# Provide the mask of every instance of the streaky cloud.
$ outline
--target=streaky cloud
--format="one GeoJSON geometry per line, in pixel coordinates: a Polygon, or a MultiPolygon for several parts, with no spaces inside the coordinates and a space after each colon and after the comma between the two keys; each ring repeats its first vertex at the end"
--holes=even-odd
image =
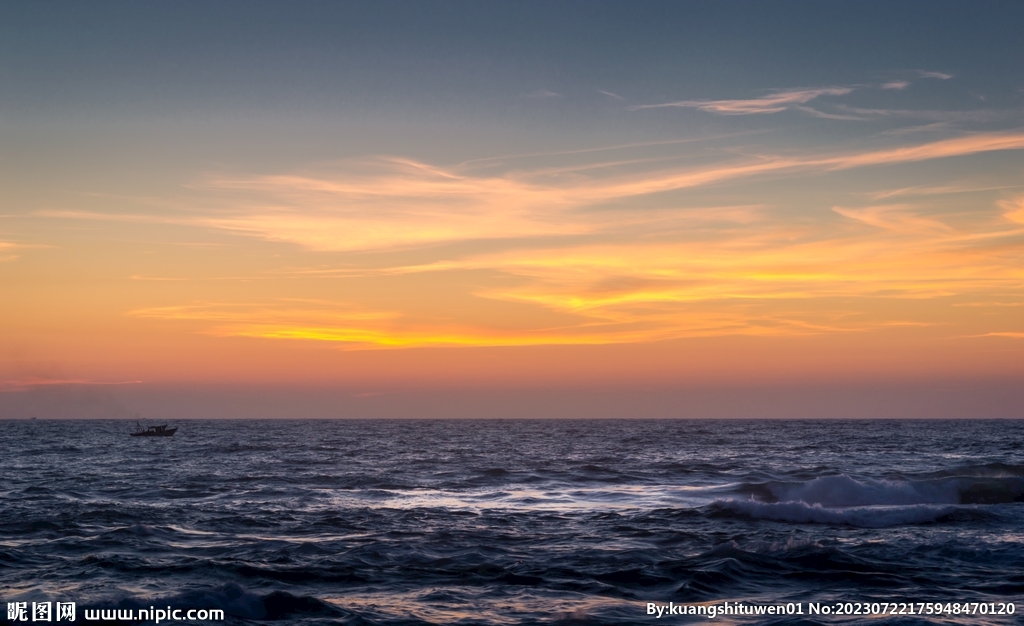
{"type": "MultiPolygon", "coordinates": [[[[181,201],[188,207],[205,206],[204,213],[183,209],[166,217],[179,223],[295,245],[313,255],[315,267],[284,267],[267,271],[282,280],[331,280],[354,296],[350,303],[285,299],[193,303],[135,308],[125,313],[134,319],[174,321],[207,336],[326,344],[342,350],[497,346],[598,345],[726,336],[794,337],[874,332],[904,326],[947,332],[929,316],[902,313],[910,302],[963,303],[1018,299],[1024,255],[1024,197],[988,200],[971,211],[949,211],[935,196],[973,188],[955,183],[877,192],[880,197],[916,196],[913,203],[844,202],[793,220],[785,196],[760,204],[681,206],[686,194],[615,205],[613,201],[758,177],[803,176],[1024,148],[1024,130],[969,135],[871,150],[745,156],[697,166],[613,173],[576,167],[524,169],[481,175],[463,166],[444,167],[402,158],[357,159],[323,170],[252,176],[212,176],[190,188],[201,196],[181,201]],[[400,287],[384,306],[359,297],[349,286],[378,292],[413,281],[422,285],[460,284],[459,301],[431,303],[431,314],[400,287]],[[486,315],[466,314],[479,305],[486,315]],[[506,307],[516,314],[491,314],[506,307]],[[362,254],[374,250],[372,263],[362,254]]],[[[103,214],[53,211],[48,218],[102,220],[103,214]]],[[[975,334],[1007,330],[982,320],[966,330],[975,334]]],[[[109,219],[146,225],[158,222],[119,212],[109,219]]],[[[962,327],[946,334],[966,334],[962,327]]]]}
{"type": "Polygon", "coordinates": [[[8,379],[0,379],[0,393],[9,392],[20,392],[39,387],[58,386],[115,386],[140,384],[144,382],[139,380],[104,381],[78,378],[53,378],[33,376],[8,379]]]}
{"type": "Polygon", "coordinates": [[[864,166],[909,162],[969,155],[987,152],[1024,149],[1024,131],[1017,130],[1008,132],[978,134],[936,141],[912,146],[888,149],[825,159],[823,162],[831,162],[838,170],[864,166]]]}
{"type": "Polygon", "coordinates": [[[913,196],[928,196],[979,192],[1018,188],[1024,185],[1010,186],[1005,185],[991,186],[981,186],[965,184],[952,184],[948,185],[909,187],[881,190],[865,194],[875,200],[881,200],[894,197],[913,196]]]}
{"type": "Polygon", "coordinates": [[[541,89],[534,92],[528,94],[524,94],[524,98],[539,99],[561,97],[561,94],[556,93],[545,89],[541,89]]]}
{"type": "Polygon", "coordinates": [[[921,216],[913,211],[914,207],[910,205],[898,204],[896,205],[881,205],[855,208],[833,207],[833,211],[842,216],[876,227],[897,232],[926,232],[949,233],[955,232],[951,227],[935,219],[921,216]]]}
{"type": "Polygon", "coordinates": [[[825,119],[851,121],[866,121],[868,118],[853,115],[845,114],[826,113],[810,107],[801,105],[793,107],[794,109],[811,115],[821,119],[825,119]]]}
{"type": "Polygon", "coordinates": [[[695,108],[704,111],[728,115],[773,114],[781,112],[800,104],[804,104],[822,96],[837,96],[849,94],[854,90],[850,87],[831,87],[827,88],[779,90],[769,95],[753,99],[721,100],[685,100],[660,104],[638,105],[629,108],[636,110],[664,108],[695,108]]]}
{"type": "Polygon", "coordinates": [[[741,131],[732,133],[719,134],[701,137],[670,139],[636,142],[570,150],[550,151],[522,153],[471,159],[460,162],[456,169],[482,163],[490,163],[529,158],[559,156],[573,155],[660,146],[676,145],[703,142],[707,142],[735,137],[762,133],[767,131],[741,131]]]}
{"type": "Polygon", "coordinates": [[[853,115],[873,117],[914,118],[948,123],[955,122],[990,122],[1003,119],[1010,119],[1019,115],[1014,111],[1000,111],[988,109],[968,110],[929,110],[895,109],[854,107],[839,103],[835,108],[853,115]]]}
{"type": "Polygon", "coordinates": [[[1000,201],[999,205],[1004,211],[1004,217],[1013,222],[1020,224],[1024,224],[1024,196],[1010,200],[1000,201]]]}
{"type": "Polygon", "coordinates": [[[195,198],[181,200],[182,210],[161,215],[48,210],[35,213],[39,217],[200,226],[247,236],[294,243],[313,250],[332,251],[378,250],[474,240],[592,235],[652,221],[652,215],[642,211],[586,211],[587,207],[639,196],[710,186],[746,178],[835,171],[964,156],[993,151],[1024,149],[1024,131],[970,135],[889,149],[822,155],[790,156],[768,155],[699,168],[671,168],[624,175],[586,176],[581,168],[524,170],[482,177],[406,159],[386,158],[351,162],[341,171],[212,178],[196,188],[207,211],[197,215],[195,198]]]}
{"type": "Polygon", "coordinates": [[[941,121],[931,123],[900,128],[883,131],[879,134],[883,136],[898,136],[916,133],[948,131],[950,128],[950,121],[941,121]]]}
{"type": "Polygon", "coordinates": [[[18,254],[10,254],[8,252],[20,247],[19,245],[12,242],[8,242],[0,241],[0,262],[14,261],[18,258],[18,254]]]}

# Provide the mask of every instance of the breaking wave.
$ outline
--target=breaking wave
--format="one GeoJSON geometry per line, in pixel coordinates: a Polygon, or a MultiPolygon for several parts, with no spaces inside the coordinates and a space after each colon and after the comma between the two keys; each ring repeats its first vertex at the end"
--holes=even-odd
{"type": "Polygon", "coordinates": [[[824,476],[801,482],[774,482],[747,484],[740,487],[739,492],[748,497],[744,499],[717,500],[711,507],[713,513],[779,521],[802,523],[840,524],[862,527],[882,527],[977,518],[987,515],[978,505],[1003,504],[1024,501],[1024,477],[1019,466],[982,466],[943,473],[941,477],[912,480],[880,480],[856,479],[846,475],[824,476]]]}

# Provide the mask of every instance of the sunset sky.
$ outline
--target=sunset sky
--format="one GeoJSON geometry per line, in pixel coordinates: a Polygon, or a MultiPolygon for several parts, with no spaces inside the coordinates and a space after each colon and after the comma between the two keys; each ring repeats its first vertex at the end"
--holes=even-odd
{"type": "Polygon", "coordinates": [[[1024,417],[1024,4],[1017,2],[307,2],[5,3],[0,16],[0,417],[788,417],[1024,417]]]}

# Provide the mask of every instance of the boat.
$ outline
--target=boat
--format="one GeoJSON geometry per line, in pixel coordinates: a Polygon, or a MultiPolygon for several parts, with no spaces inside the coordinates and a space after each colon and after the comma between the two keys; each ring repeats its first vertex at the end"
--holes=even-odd
{"type": "Polygon", "coordinates": [[[168,428],[166,424],[153,426],[143,429],[137,421],[137,426],[135,431],[130,433],[130,436],[137,437],[172,437],[178,428],[168,428]]]}

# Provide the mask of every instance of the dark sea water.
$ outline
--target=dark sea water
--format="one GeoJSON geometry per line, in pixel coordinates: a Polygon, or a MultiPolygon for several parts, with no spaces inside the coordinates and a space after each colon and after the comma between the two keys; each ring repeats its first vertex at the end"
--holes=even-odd
{"type": "Polygon", "coordinates": [[[130,424],[119,421],[0,421],[0,602],[75,601],[80,624],[86,607],[133,609],[155,607],[224,609],[227,623],[360,624],[901,624],[1021,624],[1024,603],[1024,421],[185,421],[173,438],[130,438],[130,424]],[[844,617],[805,614],[809,602],[1015,603],[1015,615],[844,617]],[[800,603],[805,615],[693,617],[647,615],[647,603],[800,603]]]}

